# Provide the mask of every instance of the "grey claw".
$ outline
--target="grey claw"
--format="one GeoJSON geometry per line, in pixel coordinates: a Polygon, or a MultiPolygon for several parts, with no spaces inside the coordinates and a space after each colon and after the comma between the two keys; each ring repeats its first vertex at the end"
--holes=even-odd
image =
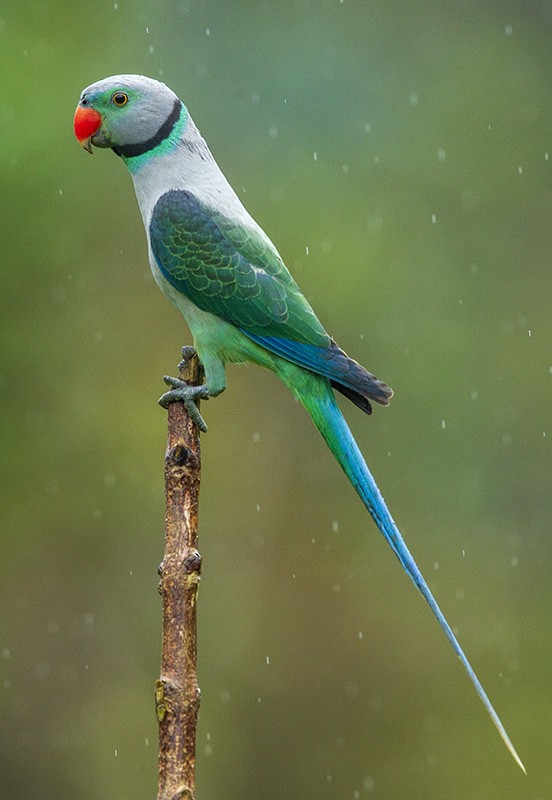
{"type": "Polygon", "coordinates": [[[178,369],[182,371],[196,354],[196,350],[195,347],[188,345],[184,345],[181,350],[183,358],[178,365],[178,369]]]}
{"type": "MultiPolygon", "coordinates": [[[[171,376],[163,376],[163,379],[166,384],[174,388],[182,388],[188,385],[185,382],[179,379],[175,378],[171,376]]],[[[190,388],[192,387],[187,387],[190,388]]]]}
{"type": "Polygon", "coordinates": [[[158,401],[161,406],[166,409],[171,402],[183,402],[185,407],[196,426],[203,432],[207,432],[207,426],[196,405],[196,400],[208,398],[208,391],[206,385],[196,386],[189,386],[185,381],[169,376],[164,376],[165,383],[173,388],[161,396],[158,401]]]}

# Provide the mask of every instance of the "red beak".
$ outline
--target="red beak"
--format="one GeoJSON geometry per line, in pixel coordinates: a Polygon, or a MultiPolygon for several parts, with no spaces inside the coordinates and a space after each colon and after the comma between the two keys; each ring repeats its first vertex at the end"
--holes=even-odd
{"type": "Polygon", "coordinates": [[[99,112],[91,108],[84,107],[79,105],[76,110],[74,118],[74,127],[75,135],[80,145],[87,151],[92,154],[91,138],[98,131],[102,123],[102,118],[99,112]]]}

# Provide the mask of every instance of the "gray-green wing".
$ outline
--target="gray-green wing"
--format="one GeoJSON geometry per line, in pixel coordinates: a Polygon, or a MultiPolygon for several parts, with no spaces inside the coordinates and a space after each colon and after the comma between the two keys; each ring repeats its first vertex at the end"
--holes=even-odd
{"type": "Polygon", "coordinates": [[[150,225],[151,246],[159,268],[169,283],[202,310],[209,312],[234,325],[255,342],[288,360],[330,379],[333,385],[367,413],[371,411],[370,398],[386,406],[393,392],[357,362],[349,358],[328,335],[278,255],[255,230],[238,225],[220,213],[205,208],[193,194],[183,190],[173,190],[162,195],[154,208],[150,225]]]}
{"type": "Polygon", "coordinates": [[[328,346],[330,339],[277,253],[266,244],[257,232],[234,223],[222,214],[204,208],[194,195],[184,190],[173,190],[162,195],[154,209],[150,225],[151,246],[160,269],[171,285],[190,299],[201,309],[212,313],[242,329],[246,333],[261,336],[275,336],[321,347],[328,346]]]}

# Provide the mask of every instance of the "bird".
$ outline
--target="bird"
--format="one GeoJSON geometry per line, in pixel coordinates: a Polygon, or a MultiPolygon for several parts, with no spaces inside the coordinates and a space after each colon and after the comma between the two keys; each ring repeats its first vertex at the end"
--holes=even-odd
{"type": "Polygon", "coordinates": [[[303,405],[402,566],[431,609],[516,764],[526,773],[524,766],[488,696],[440,608],[391,515],[379,489],[337,403],[334,390],[342,394],[367,414],[372,414],[372,402],[387,407],[393,394],[391,388],[346,354],[328,334],[285,265],[275,245],[247,211],[222,172],[184,104],[174,92],[162,82],[142,75],[124,74],[101,79],[82,90],[74,118],[75,139],[91,154],[95,148],[109,148],[126,164],[132,178],[147,237],[150,266],[157,285],[183,315],[192,334],[193,345],[204,371],[204,384],[195,387],[168,375],[163,379],[170,388],[159,400],[162,406],[181,400],[200,431],[208,429],[197,407],[197,400],[215,397],[226,389],[225,363],[250,362],[274,372],[303,405]]]}

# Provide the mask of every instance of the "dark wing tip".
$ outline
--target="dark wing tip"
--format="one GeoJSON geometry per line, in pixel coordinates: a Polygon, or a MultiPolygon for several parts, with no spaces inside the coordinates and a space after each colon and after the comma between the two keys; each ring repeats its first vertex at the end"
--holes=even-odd
{"type": "Polygon", "coordinates": [[[370,401],[366,396],[351,388],[331,379],[331,386],[342,394],[364,412],[370,416],[372,413],[372,407],[370,401]]]}
{"type": "Polygon", "coordinates": [[[386,406],[390,405],[390,401],[394,395],[394,390],[384,382],[374,378],[375,385],[377,386],[377,393],[375,390],[372,399],[381,405],[386,406]]]}

